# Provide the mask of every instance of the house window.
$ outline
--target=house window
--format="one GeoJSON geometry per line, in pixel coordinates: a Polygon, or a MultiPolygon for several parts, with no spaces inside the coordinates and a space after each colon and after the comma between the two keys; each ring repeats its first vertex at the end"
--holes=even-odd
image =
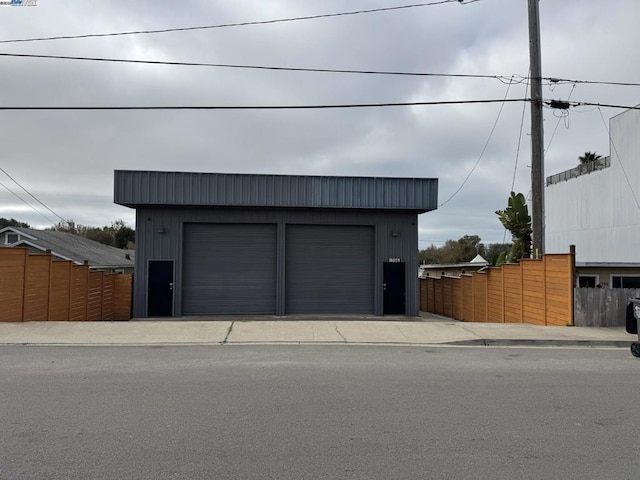
{"type": "Polygon", "coordinates": [[[15,243],[19,241],[19,235],[15,233],[7,233],[6,235],[5,244],[7,244],[7,245],[15,243]]]}
{"type": "Polygon", "coordinates": [[[624,275],[611,275],[611,282],[612,288],[640,288],[640,276],[624,275]]]}
{"type": "Polygon", "coordinates": [[[599,275],[578,275],[578,286],[581,288],[595,288],[599,283],[599,275]]]}

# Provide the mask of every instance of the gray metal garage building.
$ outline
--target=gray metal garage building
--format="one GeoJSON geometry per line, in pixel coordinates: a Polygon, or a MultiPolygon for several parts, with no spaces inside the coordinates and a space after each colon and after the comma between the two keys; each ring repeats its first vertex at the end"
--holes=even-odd
{"type": "Polygon", "coordinates": [[[210,315],[224,314],[267,315],[310,314],[417,315],[419,307],[417,273],[418,234],[417,215],[437,208],[437,179],[403,178],[300,176],[134,171],[115,171],[115,202],[136,209],[136,257],[133,313],[135,317],[210,315]]]}

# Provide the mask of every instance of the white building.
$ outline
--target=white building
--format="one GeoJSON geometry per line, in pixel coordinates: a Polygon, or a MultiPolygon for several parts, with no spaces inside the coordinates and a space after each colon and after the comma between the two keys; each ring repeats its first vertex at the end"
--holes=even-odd
{"type": "Polygon", "coordinates": [[[576,263],[582,284],[590,286],[598,285],[616,287],[640,287],[640,110],[628,110],[610,119],[610,157],[604,158],[589,166],[581,166],[547,178],[545,193],[546,245],[546,252],[566,252],[571,244],[576,245],[576,263]]]}

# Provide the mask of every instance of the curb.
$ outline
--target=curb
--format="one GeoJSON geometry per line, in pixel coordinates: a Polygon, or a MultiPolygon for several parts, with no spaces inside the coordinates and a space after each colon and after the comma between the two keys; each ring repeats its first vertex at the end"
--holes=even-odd
{"type": "Polygon", "coordinates": [[[611,340],[554,340],[546,339],[542,340],[534,339],[485,339],[481,339],[431,343],[417,343],[379,342],[305,341],[264,341],[242,342],[129,342],[125,343],[119,342],[110,343],[56,342],[0,342],[0,347],[126,347],[143,347],[218,346],[282,345],[345,345],[352,346],[356,345],[371,346],[446,346],[469,347],[564,347],[603,348],[621,348],[628,349],[633,341],[611,340]]]}
{"type": "Polygon", "coordinates": [[[469,346],[532,346],[573,347],[585,347],[600,348],[604,347],[615,348],[629,348],[631,341],[615,340],[578,340],[530,339],[479,339],[475,340],[467,340],[447,342],[446,345],[469,346]]]}

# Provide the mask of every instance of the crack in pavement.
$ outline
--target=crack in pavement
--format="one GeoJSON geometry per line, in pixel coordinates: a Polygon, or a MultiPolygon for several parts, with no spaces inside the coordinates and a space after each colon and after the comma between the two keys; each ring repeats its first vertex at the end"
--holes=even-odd
{"type": "Polygon", "coordinates": [[[233,329],[233,327],[235,323],[235,321],[231,321],[231,323],[229,326],[225,337],[220,344],[223,345],[225,345],[233,329]]]}
{"type": "Polygon", "coordinates": [[[347,339],[344,336],[339,330],[338,328],[338,324],[334,322],[334,326],[335,330],[345,343],[347,343],[347,339]]]}

